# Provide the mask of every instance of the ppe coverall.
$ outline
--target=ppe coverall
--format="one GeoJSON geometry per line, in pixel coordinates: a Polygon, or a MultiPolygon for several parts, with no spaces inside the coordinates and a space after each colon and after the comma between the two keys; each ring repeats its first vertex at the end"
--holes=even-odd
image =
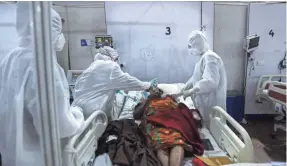
{"type": "Polygon", "coordinates": [[[108,117],[114,119],[112,111],[114,101],[117,90],[135,90],[133,91],[142,90],[146,90],[151,87],[151,83],[147,82],[143,82],[132,76],[128,74],[123,72],[118,64],[114,61],[112,61],[118,57],[118,55],[113,48],[107,47],[103,47],[105,48],[100,48],[99,53],[96,54],[94,58],[95,61],[78,77],[75,86],[73,95],[74,99],[73,105],[81,107],[84,113],[85,118],[91,115],[94,111],[101,110],[105,112],[108,117]]]}
{"type": "MultiPolygon", "coordinates": [[[[40,132],[40,119],[38,101],[36,97],[37,95],[36,82],[34,45],[33,42],[32,24],[29,15],[29,11],[31,11],[31,5],[27,2],[18,2],[16,9],[16,28],[19,38],[19,45],[7,55],[0,64],[0,103],[1,107],[0,112],[0,150],[2,157],[2,165],[7,166],[43,166],[43,157],[41,154],[39,130],[40,132]]],[[[53,50],[53,70],[55,91],[56,113],[59,124],[59,133],[61,138],[71,136],[78,133],[82,129],[84,122],[84,118],[81,110],[76,108],[70,109],[68,85],[64,71],[57,62],[55,49],[60,50],[64,45],[63,35],[61,34],[62,28],[61,18],[58,13],[51,9],[52,40],[53,50]]]]}
{"type": "Polygon", "coordinates": [[[200,56],[200,60],[196,64],[194,70],[193,76],[186,82],[184,89],[184,97],[191,96],[194,101],[195,107],[199,110],[203,117],[204,121],[208,126],[210,109],[214,106],[219,106],[226,110],[226,101],[227,81],[225,68],[222,60],[216,53],[209,49],[209,46],[206,39],[205,35],[200,31],[192,31],[188,37],[188,51],[190,55],[200,56]]]}

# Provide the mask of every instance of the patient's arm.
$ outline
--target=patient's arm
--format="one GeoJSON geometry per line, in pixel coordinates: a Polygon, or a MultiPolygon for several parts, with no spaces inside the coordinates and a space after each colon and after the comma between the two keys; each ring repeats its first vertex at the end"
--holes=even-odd
{"type": "Polygon", "coordinates": [[[147,102],[147,100],[146,100],[142,102],[137,104],[134,109],[135,109],[133,115],[133,116],[135,120],[139,120],[143,117],[144,109],[145,106],[147,102]]]}

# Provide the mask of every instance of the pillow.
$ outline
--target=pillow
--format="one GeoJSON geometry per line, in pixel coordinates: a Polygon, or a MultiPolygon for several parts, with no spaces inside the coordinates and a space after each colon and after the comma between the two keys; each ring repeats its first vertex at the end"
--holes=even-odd
{"type": "MultiPolygon", "coordinates": [[[[162,91],[163,89],[163,94],[173,94],[180,93],[185,84],[181,83],[175,83],[173,84],[158,84],[158,89],[159,87],[162,91]]],[[[186,100],[183,99],[183,96],[181,96],[175,99],[177,100],[175,101],[183,103],[190,109],[194,109],[195,108],[192,100],[191,97],[186,98],[186,100]]]]}
{"type": "MultiPolygon", "coordinates": [[[[128,94],[129,97],[126,98],[125,105],[124,102],[125,95],[124,91],[121,91],[121,93],[117,93],[116,96],[116,102],[115,106],[117,114],[120,117],[117,119],[133,119],[133,114],[134,108],[138,103],[146,98],[144,91],[129,91],[128,94]]],[[[163,89],[163,94],[173,94],[181,92],[182,89],[184,85],[183,83],[177,83],[173,84],[158,84],[158,89],[159,87],[162,91],[163,89]]],[[[182,96],[181,96],[176,99],[176,100],[183,103],[190,109],[194,109],[194,105],[193,102],[189,96],[185,101],[182,96]]]]}
{"type": "Polygon", "coordinates": [[[158,84],[158,88],[164,91],[162,92],[165,94],[173,94],[181,92],[182,89],[184,85],[183,83],[177,83],[173,84],[158,84]]]}

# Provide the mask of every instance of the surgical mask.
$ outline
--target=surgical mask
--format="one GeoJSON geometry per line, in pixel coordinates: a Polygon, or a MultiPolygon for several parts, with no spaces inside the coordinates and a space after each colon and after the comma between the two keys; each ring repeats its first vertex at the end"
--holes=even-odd
{"type": "Polygon", "coordinates": [[[198,49],[194,49],[190,48],[189,50],[188,48],[188,54],[194,56],[200,56],[201,54],[199,50],[198,49]]]}
{"type": "Polygon", "coordinates": [[[58,39],[55,44],[55,49],[54,47],[55,51],[61,51],[63,48],[66,42],[65,38],[63,34],[64,33],[61,33],[58,38],[58,39]]]}

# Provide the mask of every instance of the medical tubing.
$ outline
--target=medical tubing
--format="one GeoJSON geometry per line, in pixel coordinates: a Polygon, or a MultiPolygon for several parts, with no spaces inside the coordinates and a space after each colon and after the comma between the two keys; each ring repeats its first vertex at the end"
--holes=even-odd
{"type": "MultiPolygon", "coordinates": [[[[121,109],[118,115],[118,119],[119,118],[124,109],[125,104],[127,100],[127,97],[125,95],[122,107],[119,109],[121,109]]],[[[117,107],[119,108],[118,105],[117,107]]]]}

